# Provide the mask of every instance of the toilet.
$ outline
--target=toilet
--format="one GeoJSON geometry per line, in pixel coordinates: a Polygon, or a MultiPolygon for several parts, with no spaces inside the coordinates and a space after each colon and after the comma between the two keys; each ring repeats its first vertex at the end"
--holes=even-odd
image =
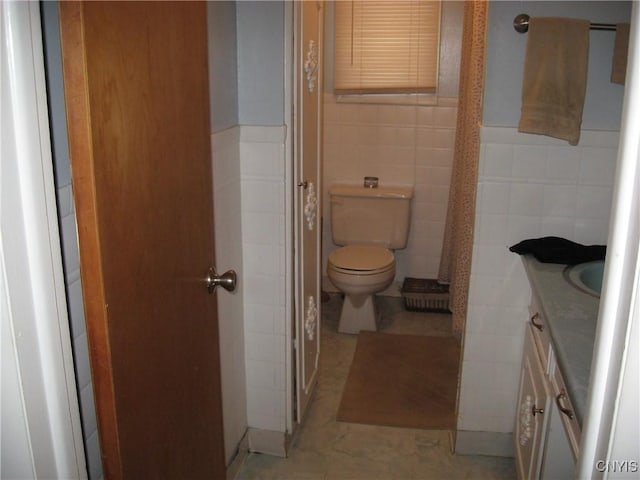
{"type": "Polygon", "coordinates": [[[396,264],[393,250],[406,248],[410,223],[411,203],[413,196],[413,187],[401,186],[382,186],[374,188],[352,185],[336,184],[329,187],[330,209],[330,219],[333,243],[340,246],[329,255],[327,269],[329,279],[337,289],[344,293],[345,297],[339,323],[338,332],[356,334],[362,330],[376,331],[378,318],[374,295],[386,289],[394,281],[396,264]]]}

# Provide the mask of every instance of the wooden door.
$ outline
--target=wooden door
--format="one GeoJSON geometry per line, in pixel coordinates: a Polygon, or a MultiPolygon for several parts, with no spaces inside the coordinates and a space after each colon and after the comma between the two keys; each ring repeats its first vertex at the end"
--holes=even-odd
{"type": "Polygon", "coordinates": [[[214,258],[207,56],[206,3],[60,2],[60,15],[65,93],[88,337],[103,465],[106,478],[224,478],[224,465],[216,295],[208,295],[205,278],[214,258]]]}
{"type": "Polygon", "coordinates": [[[323,4],[315,2],[296,2],[296,129],[296,177],[298,182],[296,212],[297,255],[296,330],[297,363],[296,374],[297,422],[302,420],[316,384],[320,349],[320,264],[321,260],[320,243],[320,206],[321,184],[320,163],[321,157],[322,101],[322,58],[323,4]]]}

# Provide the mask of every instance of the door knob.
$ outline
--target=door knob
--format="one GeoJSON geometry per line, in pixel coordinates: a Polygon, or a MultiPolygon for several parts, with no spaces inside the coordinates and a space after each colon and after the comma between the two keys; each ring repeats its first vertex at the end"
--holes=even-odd
{"type": "Polygon", "coordinates": [[[230,292],[234,291],[236,287],[237,275],[234,270],[229,270],[221,275],[218,275],[213,267],[211,267],[208,272],[207,277],[207,288],[209,293],[213,293],[217,286],[222,286],[226,290],[230,292]]]}

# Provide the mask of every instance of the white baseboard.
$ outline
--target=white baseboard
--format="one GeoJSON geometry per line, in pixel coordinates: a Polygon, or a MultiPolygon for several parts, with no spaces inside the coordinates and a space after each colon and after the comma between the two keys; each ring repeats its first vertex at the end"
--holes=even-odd
{"type": "Polygon", "coordinates": [[[456,434],[455,445],[455,454],[462,455],[481,455],[507,457],[514,457],[513,434],[511,433],[472,431],[457,430],[456,434]]]}
{"type": "Polygon", "coordinates": [[[290,436],[285,432],[248,428],[248,444],[250,452],[261,453],[286,458],[290,442],[290,436]]]}

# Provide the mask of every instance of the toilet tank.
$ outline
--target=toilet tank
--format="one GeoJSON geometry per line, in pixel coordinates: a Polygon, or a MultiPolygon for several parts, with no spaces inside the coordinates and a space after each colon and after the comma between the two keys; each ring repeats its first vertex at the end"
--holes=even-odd
{"type": "Polygon", "coordinates": [[[335,184],[329,188],[332,237],[335,244],[339,245],[362,244],[377,245],[392,249],[401,249],[406,247],[409,232],[413,187],[401,186],[382,186],[375,188],[366,188],[362,186],[339,184],[335,184]]]}

